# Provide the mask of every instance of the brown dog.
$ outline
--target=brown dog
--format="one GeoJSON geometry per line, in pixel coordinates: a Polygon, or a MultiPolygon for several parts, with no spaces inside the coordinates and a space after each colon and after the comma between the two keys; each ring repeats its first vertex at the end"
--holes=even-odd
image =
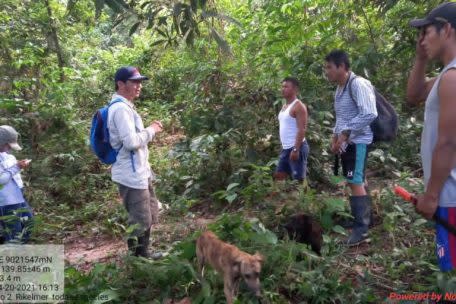
{"type": "Polygon", "coordinates": [[[210,231],[206,231],[196,240],[196,251],[200,273],[202,273],[202,266],[207,263],[213,267],[216,271],[223,275],[224,283],[224,292],[228,304],[233,303],[233,298],[237,295],[239,283],[242,276],[248,287],[256,296],[260,296],[260,284],[259,275],[261,271],[261,264],[264,259],[260,254],[256,253],[253,255],[243,252],[233,245],[224,242],[217,238],[215,234],[210,231]]]}

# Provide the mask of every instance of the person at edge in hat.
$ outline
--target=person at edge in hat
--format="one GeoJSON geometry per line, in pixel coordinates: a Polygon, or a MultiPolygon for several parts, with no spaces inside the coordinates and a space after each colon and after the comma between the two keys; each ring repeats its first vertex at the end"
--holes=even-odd
{"type": "MultiPolygon", "coordinates": [[[[425,18],[410,21],[410,25],[418,29],[419,33],[416,45],[416,54],[414,64],[408,79],[407,90],[407,100],[409,105],[418,105],[425,102],[424,128],[422,132],[421,145],[421,154],[425,186],[425,192],[417,197],[416,210],[429,220],[435,214],[452,224],[456,224],[456,67],[456,3],[448,2],[435,7],[425,18]],[[427,80],[424,73],[430,60],[440,62],[444,67],[438,76],[427,80]]],[[[456,236],[451,234],[442,226],[437,223],[436,228],[436,252],[440,269],[444,271],[454,270],[456,266],[456,236]]]]}
{"type": "Polygon", "coordinates": [[[16,157],[11,153],[12,149],[17,151],[22,149],[17,142],[18,138],[18,133],[13,127],[3,124],[0,128],[0,217],[4,217],[0,222],[0,243],[9,242],[19,242],[26,243],[30,235],[31,221],[33,216],[31,209],[23,195],[23,183],[20,172],[29,166],[30,160],[25,159],[17,161],[16,157]]]}
{"type": "Polygon", "coordinates": [[[118,186],[119,192],[128,214],[128,224],[133,227],[133,231],[128,237],[127,242],[129,251],[136,256],[149,257],[148,250],[151,226],[158,222],[158,202],[154,192],[153,183],[155,178],[148,161],[149,157],[148,145],[157,133],[162,132],[162,125],[160,121],[153,121],[149,126],[144,127],[142,120],[135,108],[135,101],[140,95],[143,81],[149,78],[141,75],[136,67],[126,66],[118,69],[114,76],[116,93],[112,97],[110,103],[117,100],[122,101],[111,104],[108,111],[108,127],[110,134],[110,143],[113,148],[119,151],[116,160],[111,169],[112,179],[118,186]]]}

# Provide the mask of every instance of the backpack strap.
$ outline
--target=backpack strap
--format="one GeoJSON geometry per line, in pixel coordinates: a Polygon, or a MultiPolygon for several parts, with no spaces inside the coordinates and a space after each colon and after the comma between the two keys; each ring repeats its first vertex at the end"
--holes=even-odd
{"type": "Polygon", "coordinates": [[[118,102],[122,102],[124,101],[120,98],[116,98],[116,99],[110,101],[107,106],[108,106],[108,108],[114,104],[118,102]]]}
{"type": "MultiPolygon", "coordinates": [[[[110,107],[114,104],[119,102],[123,102],[124,101],[120,98],[116,98],[116,99],[110,101],[107,105],[108,111],[109,111],[109,107],[110,107]]],[[[108,132],[108,142],[109,140],[109,132],[108,123],[108,119],[107,119],[106,124],[106,128],[108,132]]],[[[119,152],[122,148],[123,147],[123,143],[121,143],[121,147],[120,145],[119,149],[115,149],[115,150],[118,154],[119,152]]],[[[109,112],[108,112],[108,116],[107,117],[109,116],[109,112]]]]}

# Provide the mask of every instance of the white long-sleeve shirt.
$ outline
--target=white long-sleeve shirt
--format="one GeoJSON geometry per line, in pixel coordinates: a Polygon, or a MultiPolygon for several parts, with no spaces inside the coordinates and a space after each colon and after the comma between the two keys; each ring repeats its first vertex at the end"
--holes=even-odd
{"type": "Polygon", "coordinates": [[[145,128],[141,118],[135,109],[134,104],[126,99],[122,96],[114,94],[111,100],[118,99],[123,100],[114,104],[108,109],[108,128],[110,136],[110,143],[114,149],[120,149],[116,162],[112,165],[111,172],[113,181],[131,188],[140,189],[148,189],[149,185],[148,180],[154,178],[148,159],[149,155],[148,144],[153,138],[155,133],[152,127],[145,128]]]}
{"type": "Polygon", "coordinates": [[[12,205],[17,204],[23,203],[25,199],[22,193],[23,183],[20,174],[20,169],[17,163],[17,161],[14,155],[4,152],[0,152],[0,206],[12,205]]]}

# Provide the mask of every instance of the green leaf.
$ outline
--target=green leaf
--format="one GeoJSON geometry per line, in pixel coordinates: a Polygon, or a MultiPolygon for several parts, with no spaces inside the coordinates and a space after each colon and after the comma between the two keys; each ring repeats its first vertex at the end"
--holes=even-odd
{"type": "Polygon", "coordinates": [[[67,6],[66,9],[66,14],[71,14],[74,7],[78,0],[68,0],[67,6]]]}
{"type": "Polygon", "coordinates": [[[327,213],[328,212],[338,212],[344,211],[345,202],[343,199],[339,198],[329,198],[324,201],[326,208],[327,213]]]}
{"type": "Polygon", "coordinates": [[[234,193],[233,194],[227,195],[225,199],[231,204],[231,203],[237,198],[238,194],[234,193]]]}
{"type": "Polygon", "coordinates": [[[182,243],[177,246],[182,250],[182,252],[179,257],[182,259],[184,259],[191,260],[194,256],[195,258],[196,250],[196,246],[195,242],[193,242],[187,241],[189,242],[182,243]]]}
{"type": "Polygon", "coordinates": [[[253,241],[260,244],[270,244],[274,245],[277,244],[278,239],[276,235],[272,232],[268,230],[264,231],[266,232],[261,233],[257,233],[252,236],[251,239],[253,241]]]}
{"type": "Polygon", "coordinates": [[[347,235],[346,230],[342,227],[339,225],[334,226],[332,229],[334,232],[344,235],[347,235]]]}
{"type": "Polygon", "coordinates": [[[161,40],[158,40],[152,43],[151,46],[154,46],[165,43],[169,40],[163,39],[159,39],[161,40]]]}
{"type": "Polygon", "coordinates": [[[147,16],[148,23],[147,28],[147,29],[151,29],[154,25],[155,23],[155,19],[157,15],[162,9],[163,8],[158,8],[158,9],[151,11],[150,12],[147,16]]]}
{"type": "Polygon", "coordinates": [[[239,183],[232,183],[230,184],[229,184],[226,190],[227,192],[236,187],[239,186],[239,183]]]}
{"type": "Polygon", "coordinates": [[[129,32],[129,36],[131,36],[136,32],[138,28],[141,23],[140,21],[136,23],[131,27],[131,28],[129,32]]]}
{"type": "Polygon", "coordinates": [[[168,38],[168,37],[167,33],[166,33],[159,29],[157,29],[157,32],[163,37],[168,38]]]}
{"type": "Polygon", "coordinates": [[[321,217],[321,224],[325,229],[329,229],[333,224],[332,215],[332,213],[328,212],[324,212],[322,216],[321,217]]]}
{"type": "Polygon", "coordinates": [[[429,221],[423,218],[420,218],[416,220],[413,224],[415,226],[420,226],[427,223],[429,221]]]}
{"type": "Polygon", "coordinates": [[[96,18],[100,18],[98,17],[100,16],[102,11],[105,4],[105,0],[95,0],[96,16],[96,18]]]}
{"type": "Polygon", "coordinates": [[[331,174],[330,179],[331,184],[335,185],[339,184],[345,180],[345,178],[341,176],[336,176],[332,175],[331,174]]]}

